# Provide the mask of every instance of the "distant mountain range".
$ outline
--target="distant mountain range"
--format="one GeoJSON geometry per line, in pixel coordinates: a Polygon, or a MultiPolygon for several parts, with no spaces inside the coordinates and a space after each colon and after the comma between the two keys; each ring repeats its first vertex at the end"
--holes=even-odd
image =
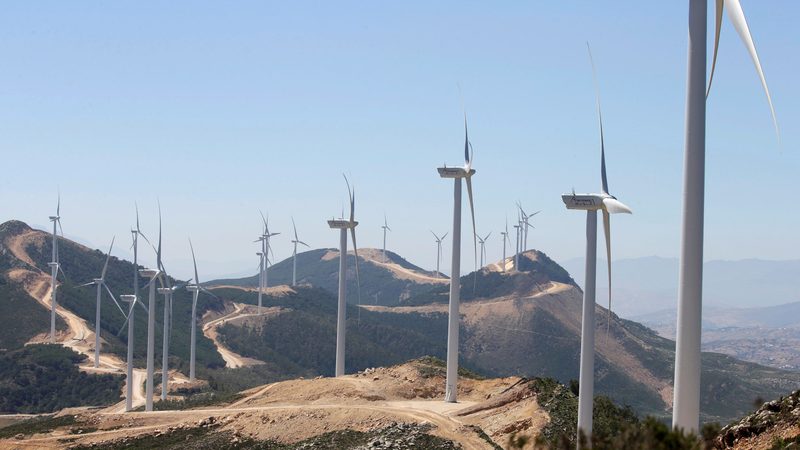
{"type": "MultiPolygon", "coordinates": [[[[709,261],[704,264],[704,308],[718,307],[739,308],[773,306],[800,301],[800,292],[796,280],[800,279],[800,260],[773,261],[754,259],[735,261],[709,261]]],[[[613,310],[626,318],[677,308],[678,258],[645,257],[640,258],[614,260],[613,271],[613,310]]],[[[598,259],[597,301],[603,304],[607,302],[606,262],[598,259]]],[[[584,261],[581,257],[563,262],[564,268],[574,276],[579,285],[583,283],[584,261]]]]}
{"type": "MultiPolygon", "coordinates": [[[[578,377],[582,293],[567,271],[540,251],[531,250],[521,256],[519,271],[503,272],[499,263],[461,277],[462,294],[460,354],[463,366],[490,376],[549,376],[565,382],[578,377]]],[[[224,324],[218,330],[221,343],[240,355],[266,362],[262,365],[239,369],[223,368],[224,362],[214,342],[198,333],[198,373],[214,390],[225,384],[243,388],[287,377],[309,376],[332,373],[338,257],[336,250],[320,249],[298,254],[298,275],[301,287],[272,289],[264,302],[270,313],[224,324]]],[[[448,281],[407,262],[395,253],[360,249],[361,308],[352,263],[348,272],[348,372],[397,363],[428,354],[443,358],[445,350],[448,281]]],[[[605,334],[608,312],[597,305],[597,392],[634,407],[639,413],[666,416],[670,410],[674,344],[640,324],[611,315],[609,334],[605,334]]],[[[0,343],[11,351],[48,329],[48,315],[45,307],[34,298],[44,298],[49,282],[47,263],[51,251],[48,233],[31,229],[22,222],[12,221],[0,225],[0,308],[11,315],[0,315],[0,343]],[[24,327],[14,323],[17,318],[26,321],[24,327]],[[23,318],[13,312],[25,310],[23,318]]],[[[749,410],[755,398],[775,398],[800,384],[800,374],[743,362],[722,354],[704,353],[702,410],[705,419],[727,421],[749,410]]],[[[93,290],[77,286],[98,275],[104,260],[103,253],[63,239],[61,245],[61,259],[66,276],[60,276],[59,303],[92,325],[95,299],[93,290]]],[[[256,303],[256,277],[209,282],[218,298],[201,296],[200,314],[218,315],[242,305],[256,303]]],[[[185,291],[176,293],[171,366],[185,372],[188,354],[189,296],[185,291]]],[[[104,307],[103,335],[108,341],[104,351],[124,355],[125,336],[115,337],[123,318],[116,308],[104,307]]],[[[116,294],[129,293],[133,264],[112,257],[107,279],[116,294]]],[[[291,259],[279,263],[270,268],[270,285],[289,283],[291,275],[291,259]]],[[[136,366],[143,367],[145,314],[136,313],[136,366]]],[[[155,336],[160,343],[160,321],[155,336]]]]}

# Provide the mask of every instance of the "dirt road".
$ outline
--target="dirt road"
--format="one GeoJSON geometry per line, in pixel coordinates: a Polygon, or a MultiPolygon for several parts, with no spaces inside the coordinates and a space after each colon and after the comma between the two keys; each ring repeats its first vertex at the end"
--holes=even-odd
{"type": "Polygon", "coordinates": [[[246,306],[240,303],[232,303],[235,309],[230,313],[205,323],[202,327],[203,334],[214,342],[215,346],[225,362],[227,368],[235,368],[263,364],[263,362],[258,360],[242,356],[225,347],[220,341],[216,328],[228,322],[240,320],[245,318],[258,316],[257,313],[244,313],[246,306]]]}

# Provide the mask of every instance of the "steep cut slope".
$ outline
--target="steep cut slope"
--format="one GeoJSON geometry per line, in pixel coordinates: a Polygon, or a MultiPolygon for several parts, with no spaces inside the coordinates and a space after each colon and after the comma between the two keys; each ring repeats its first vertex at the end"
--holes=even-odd
{"type": "MultiPolygon", "coordinates": [[[[362,303],[374,305],[396,305],[404,303],[406,299],[423,293],[435,286],[447,286],[449,280],[444,276],[437,278],[435,273],[424,270],[410,263],[394,252],[387,251],[385,259],[381,250],[366,248],[359,250],[360,291],[362,303]]],[[[339,251],[334,249],[317,249],[297,254],[297,284],[309,284],[326,290],[331,293],[337,293],[338,287],[339,251]]],[[[291,285],[293,261],[291,257],[269,267],[268,276],[269,286],[291,285]]],[[[355,259],[354,253],[348,251],[347,290],[349,303],[358,303],[356,286],[355,259]]],[[[247,278],[215,280],[205,284],[208,286],[233,286],[254,288],[258,287],[258,274],[247,278]]]]}

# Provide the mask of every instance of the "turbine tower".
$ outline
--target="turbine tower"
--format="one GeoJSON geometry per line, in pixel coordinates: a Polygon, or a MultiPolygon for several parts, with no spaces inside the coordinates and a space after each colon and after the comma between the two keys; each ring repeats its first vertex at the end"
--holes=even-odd
{"type": "Polygon", "coordinates": [[[147,309],[148,313],[147,348],[147,360],[146,364],[147,368],[146,385],[146,402],[145,411],[153,411],[154,373],[155,320],[155,306],[156,284],[159,280],[163,285],[162,277],[163,273],[161,269],[163,266],[161,261],[162,231],[161,209],[159,203],[159,226],[158,245],[156,251],[156,263],[157,269],[143,269],[139,270],[139,275],[151,279],[146,286],[149,290],[148,297],[148,305],[147,309]]]}
{"type": "Polygon", "coordinates": [[[608,265],[609,289],[609,324],[611,316],[611,267],[610,214],[623,213],[631,213],[630,209],[609,193],[606,172],[603,129],[599,93],[590,49],[589,55],[595,80],[596,98],[600,134],[601,154],[601,193],[593,194],[577,194],[573,193],[561,195],[567,209],[587,211],[586,234],[587,243],[586,250],[585,277],[582,316],[581,347],[579,384],[578,425],[579,438],[581,433],[588,437],[592,436],[592,424],[594,376],[595,297],[597,229],[597,211],[602,210],[608,265]]]}
{"type": "Polygon", "coordinates": [[[348,221],[343,218],[336,220],[329,220],[328,224],[330,228],[340,230],[339,286],[338,291],[336,348],[335,371],[335,377],[344,376],[345,370],[346,306],[346,270],[347,248],[347,230],[349,229],[352,237],[355,259],[355,263],[357,282],[357,286],[360,305],[360,283],[358,267],[358,257],[356,241],[355,228],[358,224],[354,217],[355,205],[355,200],[354,187],[352,191],[346,176],[345,176],[348,192],[350,204],[350,217],[348,221]]]}
{"type": "Polygon", "coordinates": [[[110,259],[114,243],[114,238],[112,237],[111,244],[101,274],[100,278],[96,278],[92,281],[81,285],[78,287],[83,287],[91,285],[96,285],[96,304],[95,327],[94,367],[99,368],[100,350],[100,332],[101,310],[101,305],[102,289],[105,288],[111,298],[120,311],[127,320],[127,316],[122,308],[119,304],[111,291],[105,281],[105,277],[110,259]]]}
{"type": "Polygon", "coordinates": [[[265,289],[268,288],[268,279],[269,255],[272,251],[270,243],[270,238],[280,234],[279,232],[271,233],[268,227],[268,215],[267,218],[259,211],[261,215],[264,228],[262,235],[254,242],[261,242],[262,250],[260,255],[260,265],[261,271],[259,292],[258,299],[258,314],[261,314],[262,308],[262,294],[265,289]]]}
{"type": "Polygon", "coordinates": [[[296,286],[297,261],[297,248],[298,244],[302,245],[309,248],[309,245],[304,242],[299,240],[294,219],[292,218],[293,229],[294,235],[294,240],[291,241],[293,245],[293,263],[292,282],[292,286],[296,286]]]}
{"type": "Polygon", "coordinates": [[[502,237],[503,247],[502,272],[506,272],[506,253],[507,241],[509,240],[508,223],[507,218],[506,216],[505,230],[500,233],[502,237]]]}
{"type": "Polygon", "coordinates": [[[515,234],[516,238],[515,245],[514,268],[515,271],[519,272],[519,261],[520,245],[521,223],[518,219],[518,224],[513,226],[515,229],[515,234]]]}
{"type": "Polygon", "coordinates": [[[196,326],[197,318],[196,311],[199,294],[202,292],[216,298],[216,296],[206,289],[201,286],[197,269],[195,254],[192,243],[190,238],[189,242],[193,260],[194,272],[194,284],[190,284],[186,286],[187,291],[192,292],[191,324],[190,345],[190,373],[189,378],[191,382],[195,381],[196,341],[196,326]]]}
{"type": "Polygon", "coordinates": [[[479,235],[477,238],[480,245],[480,265],[481,269],[484,265],[485,261],[485,243],[488,239],[491,234],[491,232],[482,238],[479,235]]]}
{"type": "Polygon", "coordinates": [[[133,376],[134,350],[134,319],[135,305],[138,304],[147,312],[147,308],[141,303],[135,295],[120,295],[121,300],[130,304],[129,310],[126,321],[118,333],[118,337],[126,326],[128,327],[127,346],[126,373],[126,407],[125,411],[128,412],[132,410],[133,386],[134,379],[133,376]]]}
{"type": "Polygon", "coordinates": [[[388,262],[388,260],[386,256],[386,235],[387,231],[392,231],[391,229],[388,225],[387,219],[385,214],[384,220],[384,224],[381,228],[383,229],[383,256],[384,262],[388,262]]]}
{"type": "Polygon", "coordinates": [[[52,257],[51,262],[47,264],[51,269],[51,312],[50,335],[50,343],[56,343],[56,302],[57,280],[58,271],[60,270],[58,248],[58,241],[57,226],[63,236],[63,229],[61,229],[60,214],[60,192],[58,195],[57,211],[55,216],[49,216],[49,220],[53,223],[52,244],[52,257]]]}
{"type": "Polygon", "coordinates": [[[739,0],[716,0],[715,35],[711,74],[706,89],[706,76],[707,0],[689,0],[689,37],[683,193],[681,252],[680,258],[673,415],[673,427],[682,429],[687,432],[697,432],[699,427],[700,385],[701,361],[700,339],[701,333],[704,202],[706,103],[713,78],[721,30],[723,9],[727,6],[728,16],[748,51],[754,64],[767,98],[775,129],[780,140],[779,129],[770,94],[757,52],[739,0]]]}
{"type": "Polygon", "coordinates": [[[440,177],[454,179],[453,239],[449,299],[448,320],[447,363],[446,378],[445,401],[453,403],[457,401],[458,363],[460,285],[461,215],[461,180],[465,179],[468,193],[473,229],[473,237],[475,264],[477,267],[477,238],[475,228],[474,208],[471,177],[476,173],[472,168],[473,152],[468,136],[466,112],[464,116],[465,132],[465,167],[443,167],[437,169],[440,177]]]}
{"type": "Polygon", "coordinates": [[[441,273],[440,270],[440,260],[442,252],[442,242],[446,237],[448,233],[444,233],[441,237],[437,236],[431,229],[431,233],[434,235],[437,246],[436,270],[436,278],[438,279],[441,273]]]}

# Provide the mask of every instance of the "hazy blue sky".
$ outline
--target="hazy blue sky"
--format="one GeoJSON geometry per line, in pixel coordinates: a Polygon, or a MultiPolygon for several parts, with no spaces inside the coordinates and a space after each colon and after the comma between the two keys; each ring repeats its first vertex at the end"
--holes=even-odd
{"type": "MultiPolygon", "coordinates": [[[[499,235],[506,215],[513,221],[517,199],[532,210],[541,209],[528,243],[560,260],[584,254],[584,214],[565,210],[559,195],[572,189],[591,192],[599,188],[599,148],[593,89],[585,42],[592,43],[603,101],[610,189],[636,212],[613,220],[615,258],[678,254],[684,122],[687,1],[442,2],[71,2],[7,2],[0,17],[0,221],[15,218],[36,225],[46,224],[60,186],[65,234],[104,249],[113,234],[127,248],[137,200],[145,232],[156,233],[156,199],[160,196],[164,215],[165,259],[180,276],[188,274],[189,249],[186,239],[191,234],[206,277],[256,270],[259,208],[269,213],[274,230],[284,232],[273,245],[278,259],[289,256],[290,215],[294,215],[302,238],[315,247],[336,247],[339,236],[324,223],[347,201],[341,172],[347,172],[356,186],[359,244],[378,248],[384,211],[390,220],[389,247],[427,269],[434,265],[435,245],[428,230],[448,231],[452,218],[452,183],[437,177],[436,166],[462,163],[463,133],[458,84],[462,85],[475,152],[475,184],[478,233],[494,232],[487,248],[490,260],[500,259],[499,235]]],[[[800,13],[798,1],[742,1],[770,84],[784,139],[779,147],[754,69],[732,26],[725,22],[716,79],[708,110],[706,257],[710,259],[795,259],[800,245],[798,208],[790,200],[797,186],[800,103],[797,74],[800,39],[795,20],[800,13]]],[[[471,269],[471,251],[465,246],[465,266],[471,269]]]]}

